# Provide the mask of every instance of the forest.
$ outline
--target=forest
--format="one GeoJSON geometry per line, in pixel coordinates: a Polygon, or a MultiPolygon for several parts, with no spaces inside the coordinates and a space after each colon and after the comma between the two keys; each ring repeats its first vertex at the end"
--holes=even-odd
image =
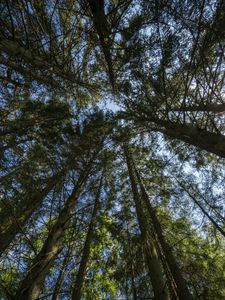
{"type": "Polygon", "coordinates": [[[0,0],[0,300],[221,300],[225,299],[225,11],[225,0],[0,0]]]}

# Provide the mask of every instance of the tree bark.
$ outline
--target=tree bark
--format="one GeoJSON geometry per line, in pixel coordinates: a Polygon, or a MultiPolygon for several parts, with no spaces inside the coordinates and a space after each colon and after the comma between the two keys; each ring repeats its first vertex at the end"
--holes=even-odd
{"type": "Polygon", "coordinates": [[[188,125],[180,124],[169,121],[159,120],[157,119],[147,120],[161,126],[155,130],[163,133],[173,139],[177,139],[189,144],[197,147],[201,149],[225,158],[225,136],[221,134],[210,132],[206,130],[196,128],[190,124],[188,125]]]}
{"type": "Polygon", "coordinates": [[[65,274],[65,270],[67,267],[69,260],[71,250],[69,247],[68,251],[67,251],[63,261],[62,267],[59,273],[55,286],[51,300],[59,300],[60,295],[60,291],[64,280],[65,274]]]}
{"type": "Polygon", "coordinates": [[[4,252],[15,237],[19,233],[31,216],[39,207],[44,199],[53,188],[61,179],[64,173],[65,172],[62,171],[51,177],[45,188],[43,190],[35,192],[31,197],[26,196],[21,203],[16,205],[16,208],[14,208],[15,204],[9,204],[5,202],[0,214],[1,218],[0,231],[1,232],[0,237],[0,254],[4,252]]]}
{"type": "Polygon", "coordinates": [[[92,15],[93,22],[96,30],[99,37],[100,44],[103,52],[108,69],[108,76],[113,89],[114,91],[115,85],[115,81],[113,67],[112,58],[110,50],[111,46],[110,40],[110,36],[107,19],[105,12],[104,5],[104,0],[88,0],[89,5],[92,15]]]}
{"type": "Polygon", "coordinates": [[[185,106],[178,108],[174,108],[170,110],[173,112],[205,112],[220,113],[225,112],[225,104],[204,104],[206,105],[201,104],[199,105],[187,106],[183,107],[185,106]]]}
{"type": "Polygon", "coordinates": [[[103,174],[102,174],[97,192],[96,196],[92,215],[87,234],[86,239],[84,245],[81,261],[79,267],[78,274],[77,272],[75,283],[73,289],[72,296],[72,300],[80,300],[81,298],[81,292],[85,277],[85,275],[89,258],[90,252],[91,243],[93,238],[95,226],[96,226],[96,217],[98,210],[101,191],[103,178],[103,174]]]}
{"type": "Polygon", "coordinates": [[[128,266],[130,270],[127,272],[131,273],[129,274],[131,278],[131,288],[133,299],[134,300],[138,300],[138,295],[136,286],[135,277],[135,271],[133,263],[133,255],[132,250],[130,246],[130,235],[128,231],[129,239],[128,244],[129,254],[131,261],[130,266],[128,266]]]}
{"type": "Polygon", "coordinates": [[[137,217],[141,233],[141,236],[143,244],[146,261],[148,267],[150,278],[152,284],[155,300],[166,300],[170,299],[164,275],[162,266],[158,256],[154,239],[151,235],[148,229],[148,224],[147,224],[143,208],[139,194],[135,176],[132,164],[132,159],[130,154],[126,146],[124,146],[124,153],[128,169],[133,196],[134,201],[136,209],[137,217]]]}
{"type": "Polygon", "coordinates": [[[179,267],[174,257],[170,247],[168,243],[166,241],[164,237],[162,228],[160,223],[156,215],[155,211],[150,202],[148,196],[141,179],[139,174],[136,168],[135,169],[137,178],[138,178],[139,183],[141,190],[142,196],[149,213],[153,227],[161,247],[170,271],[176,285],[176,293],[179,299],[182,300],[192,300],[194,299],[187,286],[186,280],[185,280],[179,267]]]}
{"type": "Polygon", "coordinates": [[[26,276],[22,282],[20,288],[17,293],[15,298],[21,300],[31,300],[38,299],[43,281],[55,258],[61,250],[63,237],[65,232],[73,210],[80,194],[85,183],[88,178],[93,162],[93,160],[91,160],[79,177],[76,185],[73,190],[71,194],[68,198],[64,207],[60,213],[56,222],[53,226],[46,241],[45,242],[41,250],[35,259],[30,267],[26,276]]]}

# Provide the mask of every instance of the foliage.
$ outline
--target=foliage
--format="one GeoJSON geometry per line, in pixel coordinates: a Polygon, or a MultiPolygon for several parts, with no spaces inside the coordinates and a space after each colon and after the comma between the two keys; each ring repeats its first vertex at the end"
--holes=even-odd
{"type": "Polygon", "coordinates": [[[157,298],[157,281],[165,282],[165,292],[171,300],[211,299],[225,299],[225,260],[224,169],[225,147],[224,124],[225,101],[224,96],[225,2],[221,0],[153,1],[122,0],[44,1],[27,0],[5,1],[0,2],[0,182],[0,299],[9,299],[138,300],[157,298]],[[151,266],[157,266],[157,273],[152,274],[151,266]]]}

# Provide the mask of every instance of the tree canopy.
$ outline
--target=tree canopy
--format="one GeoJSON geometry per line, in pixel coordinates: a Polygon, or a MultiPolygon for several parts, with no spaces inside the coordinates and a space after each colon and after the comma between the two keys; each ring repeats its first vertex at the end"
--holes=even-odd
{"type": "Polygon", "coordinates": [[[65,299],[80,300],[220,300],[225,299],[225,174],[224,170],[225,156],[225,50],[225,0],[219,0],[78,0],[1,0],[0,5],[0,238],[0,299],[9,300],[65,299]]]}

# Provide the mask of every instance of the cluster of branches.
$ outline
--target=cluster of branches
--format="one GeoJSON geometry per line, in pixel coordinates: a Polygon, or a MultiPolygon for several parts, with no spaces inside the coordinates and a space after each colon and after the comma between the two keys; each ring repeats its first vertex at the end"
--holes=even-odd
{"type": "Polygon", "coordinates": [[[224,190],[221,184],[224,180],[223,161],[225,154],[224,117],[224,78],[225,4],[224,0],[152,1],[121,0],[47,1],[22,0],[18,1],[1,1],[0,6],[0,118],[0,184],[0,252],[1,258],[0,297],[7,299],[158,299],[221,299],[225,298],[224,253],[225,224],[223,206],[224,190]],[[96,101],[114,100],[116,112],[106,112],[96,107],[96,101]]]}

